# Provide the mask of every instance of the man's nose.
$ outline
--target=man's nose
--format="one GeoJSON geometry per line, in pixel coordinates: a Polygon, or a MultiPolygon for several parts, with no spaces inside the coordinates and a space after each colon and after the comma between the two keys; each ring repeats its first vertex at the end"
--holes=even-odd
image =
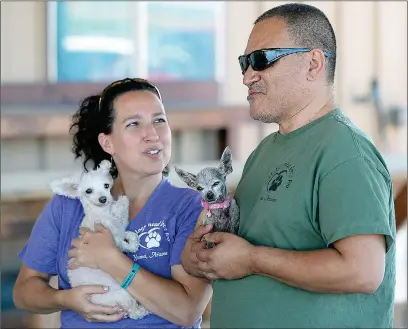
{"type": "Polygon", "coordinates": [[[245,72],[243,76],[243,84],[247,86],[248,87],[254,83],[259,82],[260,80],[260,76],[258,72],[253,70],[251,66],[249,66],[247,70],[245,72]]]}

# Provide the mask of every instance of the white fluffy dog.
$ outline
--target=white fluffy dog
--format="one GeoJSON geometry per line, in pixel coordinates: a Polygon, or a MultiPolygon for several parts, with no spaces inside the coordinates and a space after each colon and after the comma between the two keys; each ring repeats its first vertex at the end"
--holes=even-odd
{"type": "MultiPolygon", "coordinates": [[[[121,251],[135,253],[139,246],[139,240],[138,236],[135,232],[125,231],[128,223],[129,199],[125,196],[120,196],[116,201],[112,196],[110,192],[112,186],[113,180],[110,174],[111,163],[107,160],[103,160],[95,171],[84,172],[77,176],[72,176],[55,180],[50,184],[52,191],[56,194],[79,199],[83,205],[84,211],[84,217],[80,226],[88,229],[94,232],[94,224],[99,223],[105,226],[111,232],[116,244],[121,251]]],[[[99,269],[94,269],[86,267],[81,267],[73,270],[68,270],[68,276],[72,287],[87,285],[101,285],[109,287],[109,291],[104,294],[93,294],[91,301],[95,304],[114,306],[119,305],[133,319],[139,319],[150,313],[139,303],[108,274],[99,269]]]]}

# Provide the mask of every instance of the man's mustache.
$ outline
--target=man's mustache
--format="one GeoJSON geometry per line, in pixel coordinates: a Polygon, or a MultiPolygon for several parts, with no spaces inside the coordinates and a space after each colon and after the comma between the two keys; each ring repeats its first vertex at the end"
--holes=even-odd
{"type": "Polygon", "coordinates": [[[249,91],[253,91],[259,93],[264,93],[265,95],[266,91],[265,88],[263,88],[265,87],[259,84],[254,84],[249,87],[249,91]]]}

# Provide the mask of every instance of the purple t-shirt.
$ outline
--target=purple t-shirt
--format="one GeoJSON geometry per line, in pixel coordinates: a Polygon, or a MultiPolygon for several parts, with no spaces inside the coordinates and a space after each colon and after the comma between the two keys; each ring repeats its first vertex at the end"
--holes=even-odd
{"type": "MultiPolygon", "coordinates": [[[[129,222],[128,230],[137,232],[140,239],[140,246],[136,254],[127,254],[131,259],[138,262],[142,268],[162,277],[171,278],[171,266],[181,263],[180,256],[188,237],[194,229],[198,217],[202,209],[200,202],[201,198],[199,193],[191,189],[177,187],[171,184],[167,179],[163,179],[154,191],[139,214],[129,222]]],[[[59,289],[71,289],[67,275],[68,250],[71,246],[71,241],[78,236],[78,231],[83,215],[83,208],[79,200],[55,195],[48,203],[34,225],[30,238],[20,253],[19,256],[24,264],[31,269],[59,277],[59,289]]],[[[139,320],[124,319],[114,323],[89,323],[78,314],[70,310],[63,310],[61,314],[61,328],[177,328],[180,327],[158,316],[151,314],[139,320]]],[[[198,328],[201,322],[201,317],[193,327],[198,328]]]]}

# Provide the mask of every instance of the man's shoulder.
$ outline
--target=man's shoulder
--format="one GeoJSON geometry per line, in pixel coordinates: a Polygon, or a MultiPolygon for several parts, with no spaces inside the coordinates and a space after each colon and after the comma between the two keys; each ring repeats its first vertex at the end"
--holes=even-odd
{"type": "Polygon", "coordinates": [[[339,154],[343,153],[352,157],[359,155],[363,155],[364,151],[369,153],[367,155],[378,152],[371,138],[361,129],[343,112],[337,109],[329,118],[317,126],[315,130],[310,133],[311,140],[325,151],[332,150],[339,154]]]}
{"type": "Polygon", "coordinates": [[[358,151],[361,144],[368,144],[372,149],[376,149],[372,139],[351,120],[345,113],[340,110],[336,110],[330,118],[324,121],[323,125],[319,125],[319,135],[316,136],[321,143],[331,146],[341,147],[346,150],[358,151]]]}
{"type": "Polygon", "coordinates": [[[359,158],[374,165],[377,169],[387,175],[388,170],[385,162],[381,154],[368,134],[361,129],[346,115],[339,110],[332,118],[332,120],[326,120],[325,125],[322,125],[318,135],[316,136],[315,141],[320,152],[320,164],[329,167],[335,167],[352,159],[359,158]]]}

